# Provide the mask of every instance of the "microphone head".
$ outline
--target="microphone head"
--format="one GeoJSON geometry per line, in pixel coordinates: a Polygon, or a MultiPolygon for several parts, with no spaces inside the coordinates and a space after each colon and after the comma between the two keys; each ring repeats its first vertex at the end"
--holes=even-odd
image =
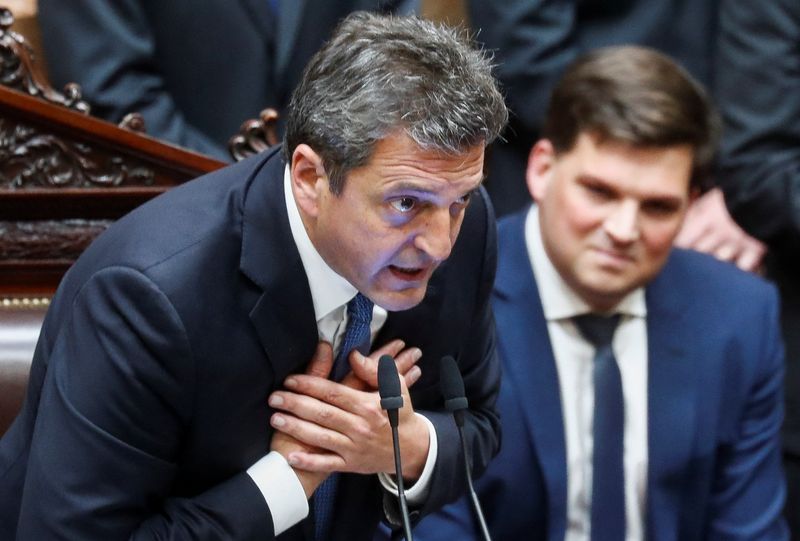
{"type": "Polygon", "coordinates": [[[445,407],[448,411],[453,412],[468,408],[468,402],[465,393],[464,385],[462,377],[456,361],[452,356],[446,356],[441,359],[440,370],[440,381],[441,391],[444,399],[445,407]]]}
{"type": "Polygon", "coordinates": [[[403,399],[401,395],[401,387],[399,377],[394,359],[388,355],[384,355],[380,357],[378,365],[378,382],[379,392],[381,399],[381,407],[384,409],[398,409],[402,407],[403,403],[403,399]]]}

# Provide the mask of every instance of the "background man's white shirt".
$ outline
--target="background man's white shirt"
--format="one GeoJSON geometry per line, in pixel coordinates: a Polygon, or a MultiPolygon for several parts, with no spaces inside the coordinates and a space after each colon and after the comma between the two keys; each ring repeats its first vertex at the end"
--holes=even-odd
{"type": "MultiPolygon", "coordinates": [[[[540,231],[538,208],[533,205],[526,219],[525,234],[527,248],[542,304],[558,373],[567,457],[567,527],[565,541],[590,541],[590,512],[592,483],[593,415],[594,402],[593,367],[594,348],[580,334],[571,317],[591,312],[591,308],[565,283],[546,254],[540,231]]],[[[612,346],[621,374],[625,410],[624,457],[626,525],[626,540],[643,540],[648,461],[647,332],[644,288],[639,288],[626,296],[613,311],[622,315],[612,346]]]]}

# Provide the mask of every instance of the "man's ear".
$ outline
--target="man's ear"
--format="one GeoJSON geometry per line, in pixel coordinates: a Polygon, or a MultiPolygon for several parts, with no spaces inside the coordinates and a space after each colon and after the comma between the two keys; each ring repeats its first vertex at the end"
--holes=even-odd
{"type": "Polygon", "coordinates": [[[299,144],[295,149],[292,155],[291,166],[291,186],[296,203],[302,212],[308,216],[315,217],[318,213],[320,197],[323,190],[328,190],[328,178],[323,163],[322,157],[306,144],[299,144]]]}
{"type": "Polygon", "coordinates": [[[548,139],[540,139],[532,148],[529,154],[526,172],[526,179],[529,192],[535,201],[540,201],[544,198],[550,178],[551,178],[556,156],[554,147],[548,139]]]}

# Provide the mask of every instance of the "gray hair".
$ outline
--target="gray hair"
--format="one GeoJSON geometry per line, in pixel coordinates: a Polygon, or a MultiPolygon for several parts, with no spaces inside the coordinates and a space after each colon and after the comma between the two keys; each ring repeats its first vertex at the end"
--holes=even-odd
{"type": "Polygon", "coordinates": [[[493,76],[491,59],[484,51],[474,48],[463,32],[414,17],[395,17],[356,12],[343,19],[332,37],[310,61],[290,102],[283,152],[288,162],[298,144],[306,143],[321,156],[328,176],[331,191],[337,195],[343,189],[345,176],[351,170],[367,163],[378,141],[394,133],[404,133],[423,149],[458,155],[480,144],[486,146],[497,137],[507,121],[508,113],[493,76]]]}

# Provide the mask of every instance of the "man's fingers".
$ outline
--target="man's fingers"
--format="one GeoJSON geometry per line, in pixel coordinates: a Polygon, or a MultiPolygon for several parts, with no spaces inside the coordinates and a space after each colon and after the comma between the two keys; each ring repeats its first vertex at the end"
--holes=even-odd
{"type": "Polygon", "coordinates": [[[399,339],[396,339],[391,341],[383,346],[372,352],[371,357],[377,359],[384,355],[389,355],[393,357],[397,356],[401,352],[405,346],[405,342],[399,339]]]}
{"type": "Polygon", "coordinates": [[[277,391],[270,396],[269,403],[274,409],[289,413],[296,417],[323,427],[344,433],[358,422],[357,417],[351,412],[312,396],[284,391],[277,391]]]}
{"type": "Polygon", "coordinates": [[[366,356],[355,350],[350,355],[349,359],[351,368],[351,372],[342,380],[342,384],[354,389],[362,391],[366,391],[377,386],[377,364],[370,356],[366,356]]]}
{"type": "Polygon", "coordinates": [[[333,365],[333,353],[331,344],[321,340],[318,344],[313,356],[306,369],[306,374],[322,378],[328,378],[333,365]]]}
{"type": "Polygon", "coordinates": [[[419,348],[413,347],[405,350],[395,357],[395,362],[397,366],[398,373],[402,376],[406,375],[409,370],[416,365],[416,364],[422,356],[422,352],[419,348]]]}
{"type": "Polygon", "coordinates": [[[325,451],[336,452],[346,447],[350,442],[349,438],[343,434],[334,430],[294,416],[283,412],[276,412],[270,419],[270,424],[274,429],[294,438],[300,442],[325,451]]]}
{"type": "Polygon", "coordinates": [[[378,386],[377,378],[378,366],[378,360],[384,354],[388,354],[394,358],[399,375],[403,378],[409,370],[418,362],[422,355],[420,348],[409,348],[401,351],[393,355],[390,353],[380,353],[382,348],[368,356],[364,356],[355,351],[351,356],[351,364],[353,375],[366,384],[357,387],[348,380],[342,382],[350,386],[361,390],[376,389],[378,386]]]}
{"type": "Polygon", "coordinates": [[[286,458],[291,451],[299,451],[314,452],[318,450],[280,431],[273,431],[269,450],[278,452],[286,458]]]}
{"type": "Polygon", "coordinates": [[[737,254],[737,246],[730,244],[722,244],[716,248],[713,255],[718,259],[722,261],[730,262],[734,262],[735,258],[740,254],[737,254]]]}
{"type": "Polygon", "coordinates": [[[761,265],[766,250],[763,244],[753,238],[749,239],[745,247],[738,256],[736,263],[739,268],[749,272],[757,272],[761,265]]]}
{"type": "Polygon", "coordinates": [[[761,258],[756,254],[751,251],[743,251],[738,257],[735,263],[742,270],[749,272],[754,272],[758,269],[761,258]]]}
{"type": "Polygon", "coordinates": [[[294,468],[311,472],[329,473],[336,471],[346,471],[346,461],[340,456],[333,453],[310,453],[297,451],[290,453],[286,461],[294,468]]]}
{"type": "Polygon", "coordinates": [[[707,224],[700,218],[695,218],[691,211],[687,215],[687,216],[681,229],[674,242],[677,247],[690,248],[694,246],[696,242],[706,234],[708,230],[707,224]]]}
{"type": "Polygon", "coordinates": [[[322,378],[300,374],[288,376],[284,383],[286,391],[277,391],[270,395],[269,402],[271,406],[286,410],[290,407],[296,407],[298,403],[304,405],[311,402],[299,402],[300,398],[318,401],[348,412],[354,412],[354,407],[362,398],[363,391],[353,389],[341,383],[322,378]],[[291,398],[287,404],[277,406],[275,400],[291,398]]]}
{"type": "Polygon", "coordinates": [[[718,230],[713,232],[709,232],[704,236],[686,247],[705,253],[712,254],[725,243],[726,237],[722,236],[718,230]]]}
{"type": "Polygon", "coordinates": [[[405,382],[407,388],[411,387],[418,381],[422,374],[421,369],[417,366],[413,366],[402,376],[405,382]]]}
{"type": "Polygon", "coordinates": [[[403,348],[406,344],[401,340],[395,339],[374,351],[368,356],[363,355],[356,350],[352,351],[348,358],[351,367],[351,371],[342,379],[341,383],[356,390],[365,391],[377,388],[377,360],[383,355],[387,354],[393,357],[397,355],[403,348]]]}

